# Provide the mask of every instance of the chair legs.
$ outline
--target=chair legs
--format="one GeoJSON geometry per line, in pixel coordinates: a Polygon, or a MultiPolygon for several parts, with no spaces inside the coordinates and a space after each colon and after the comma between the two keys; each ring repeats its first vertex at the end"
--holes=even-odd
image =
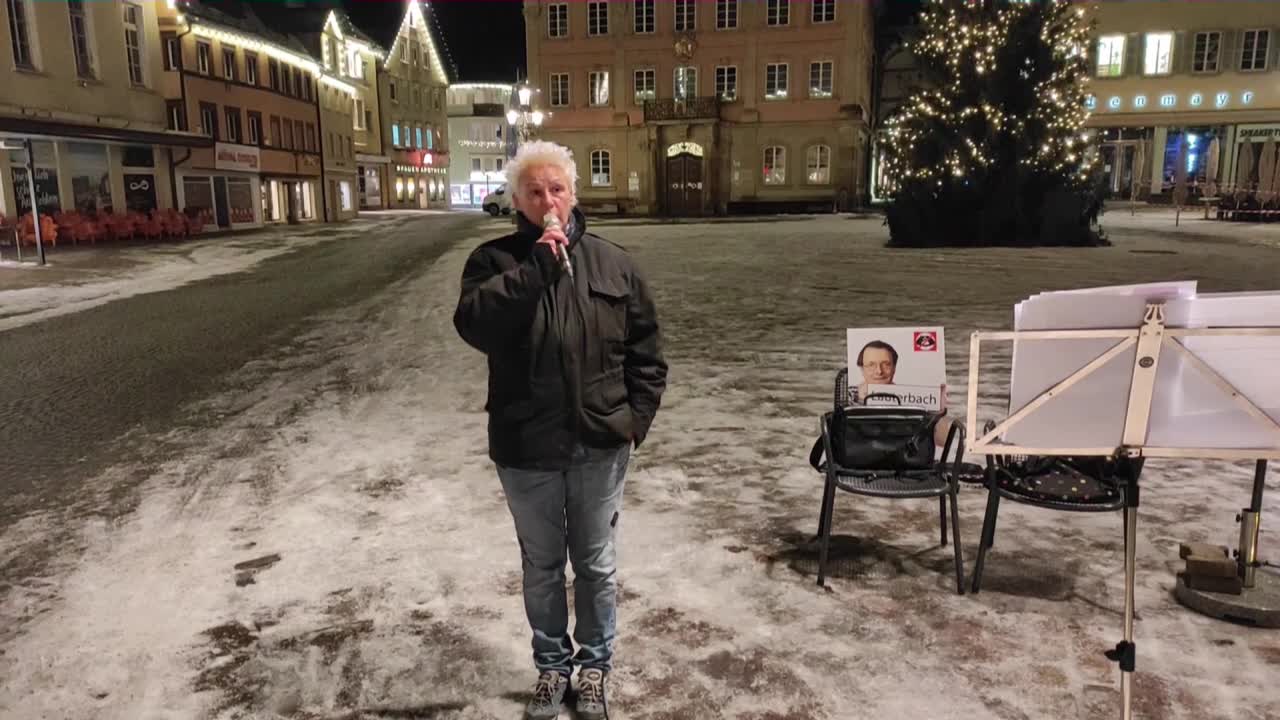
{"type": "MultiPolygon", "coordinates": [[[[958,482],[953,481],[950,497],[951,521],[955,561],[957,588],[957,594],[964,595],[964,581],[962,552],[959,533],[958,508],[958,482]]],[[[945,533],[946,524],[944,519],[943,528],[945,533]]]]}
{"type": "MultiPolygon", "coordinates": [[[[963,586],[964,582],[962,552],[959,533],[958,504],[958,485],[954,482],[948,494],[940,496],[940,517],[942,532],[942,546],[947,545],[947,501],[950,497],[950,523],[955,562],[957,593],[964,594],[963,586]]],[[[836,490],[834,478],[828,477],[826,483],[820,514],[817,540],[819,547],[817,585],[824,588],[831,533],[836,490]]]]}
{"type": "Polygon", "coordinates": [[[836,489],[834,477],[828,472],[822,507],[820,513],[819,534],[820,545],[817,584],[824,587],[826,565],[828,557],[834,502],[836,489]]]}
{"type": "Polygon", "coordinates": [[[940,525],[941,533],[940,545],[944,547],[947,545],[947,512],[946,501],[947,495],[939,496],[940,525]]]}
{"type": "Polygon", "coordinates": [[[971,587],[971,592],[975,594],[979,592],[986,554],[993,544],[1000,497],[995,485],[996,479],[994,466],[989,464],[987,470],[987,481],[988,497],[985,515],[971,587]]]}

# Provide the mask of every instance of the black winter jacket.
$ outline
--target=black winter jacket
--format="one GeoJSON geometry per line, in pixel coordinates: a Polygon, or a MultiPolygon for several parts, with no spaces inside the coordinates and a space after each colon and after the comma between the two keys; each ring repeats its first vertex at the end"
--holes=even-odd
{"type": "Polygon", "coordinates": [[[666,385],[667,365],[663,358],[655,306],[642,275],[622,248],[587,232],[585,217],[575,208],[568,245],[575,277],[567,277],[549,246],[536,244],[543,231],[520,214],[516,233],[480,245],[467,259],[454,324],[463,340],[487,355],[489,371],[488,398],[490,457],[499,465],[524,469],[558,470],[567,468],[575,443],[605,449],[633,441],[638,448],[652,423],[666,385]]]}

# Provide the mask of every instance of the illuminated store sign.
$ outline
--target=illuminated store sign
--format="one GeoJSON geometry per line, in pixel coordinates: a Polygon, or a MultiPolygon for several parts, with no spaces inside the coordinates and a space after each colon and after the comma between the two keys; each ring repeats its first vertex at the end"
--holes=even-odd
{"type": "MultiPolygon", "coordinates": [[[[1255,98],[1254,91],[1243,91],[1235,98],[1232,93],[1223,91],[1207,97],[1204,93],[1195,92],[1185,96],[1184,105],[1191,108],[1202,108],[1211,102],[1212,106],[1219,109],[1232,107],[1234,102],[1241,106],[1251,106],[1255,98]]],[[[1107,110],[1119,111],[1124,109],[1142,110],[1154,105],[1146,94],[1137,94],[1131,98],[1127,106],[1123,97],[1117,95],[1108,97],[1106,101],[1107,110]]],[[[1162,109],[1175,109],[1179,107],[1180,97],[1175,93],[1165,93],[1158,96],[1158,107],[1162,109]]],[[[1099,102],[1095,95],[1087,95],[1085,102],[1086,109],[1097,110],[1099,102]]]]}

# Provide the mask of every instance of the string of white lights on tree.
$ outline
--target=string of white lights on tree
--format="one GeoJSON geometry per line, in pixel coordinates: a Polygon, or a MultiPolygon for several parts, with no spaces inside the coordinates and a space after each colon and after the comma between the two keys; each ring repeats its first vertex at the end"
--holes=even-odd
{"type": "Polygon", "coordinates": [[[1078,186],[1092,170],[1085,148],[1084,124],[1090,113],[1086,106],[1087,48],[1091,28],[1081,3],[1064,0],[931,0],[921,14],[922,37],[909,45],[926,75],[927,86],[915,92],[888,122],[887,173],[891,191],[909,184],[929,183],[942,192],[949,184],[971,186],[991,173],[1008,171],[1012,163],[1021,172],[1059,176],[1066,186],[1078,186]]]}

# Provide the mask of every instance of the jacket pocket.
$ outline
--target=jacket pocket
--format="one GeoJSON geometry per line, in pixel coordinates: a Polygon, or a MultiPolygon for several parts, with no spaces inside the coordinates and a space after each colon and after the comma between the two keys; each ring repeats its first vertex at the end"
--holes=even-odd
{"type": "Polygon", "coordinates": [[[583,403],[585,408],[599,412],[609,412],[626,403],[628,394],[623,376],[623,367],[616,367],[590,379],[584,384],[584,392],[583,403]]]}
{"type": "Polygon", "coordinates": [[[596,337],[605,340],[623,341],[626,336],[626,311],[630,290],[623,278],[611,276],[601,278],[591,277],[588,282],[593,328],[596,337]]]}

